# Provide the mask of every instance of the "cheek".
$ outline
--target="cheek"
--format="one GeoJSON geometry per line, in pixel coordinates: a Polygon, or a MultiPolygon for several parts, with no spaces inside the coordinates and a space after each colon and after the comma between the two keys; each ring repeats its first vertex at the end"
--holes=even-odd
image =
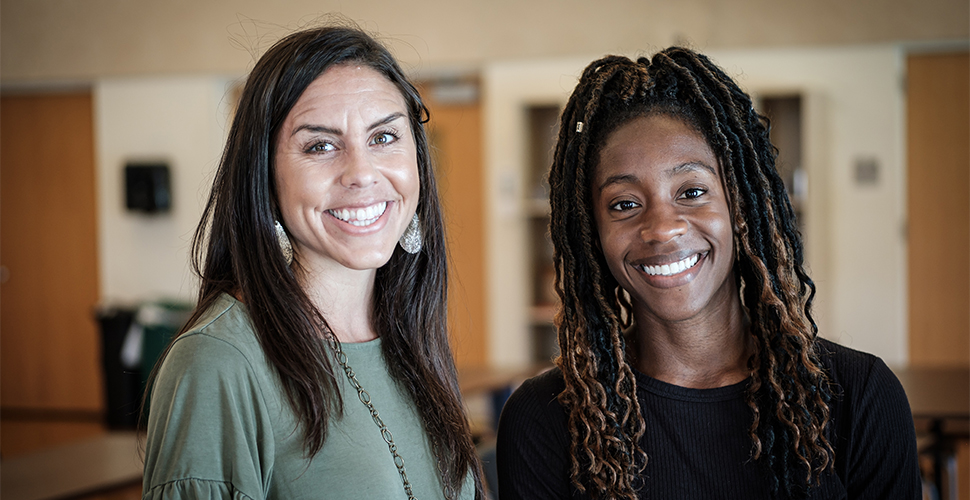
{"type": "MultiPolygon", "coordinates": [[[[609,267],[608,271],[617,279],[621,279],[623,248],[620,236],[612,231],[613,227],[606,219],[607,216],[603,210],[593,209],[594,234],[593,246],[598,247],[609,267]]],[[[599,200],[594,194],[592,202],[594,207],[598,207],[602,205],[599,200]]]]}
{"type": "Polygon", "coordinates": [[[716,231],[720,238],[730,243],[733,249],[734,235],[734,223],[730,211],[725,204],[718,212],[714,219],[714,226],[713,230],[716,231]]]}
{"type": "Polygon", "coordinates": [[[303,176],[296,175],[293,171],[281,176],[277,176],[277,189],[281,204],[293,204],[309,197],[309,192],[313,190],[317,185],[317,183],[303,176]]]}
{"type": "Polygon", "coordinates": [[[288,170],[278,169],[276,175],[276,190],[280,213],[292,217],[296,217],[301,213],[308,210],[317,211],[326,208],[329,199],[328,192],[335,181],[327,176],[317,175],[309,175],[311,170],[294,168],[290,166],[288,170]]]}
{"type": "Polygon", "coordinates": [[[707,224],[707,232],[719,243],[723,250],[727,250],[727,261],[734,262],[738,249],[734,247],[736,242],[733,221],[726,205],[719,210],[709,216],[707,224]]]}
{"type": "Polygon", "coordinates": [[[413,202],[415,205],[420,193],[420,176],[416,160],[411,159],[403,159],[389,172],[389,176],[397,192],[407,200],[413,202]]]}
{"type": "Polygon", "coordinates": [[[624,250],[622,242],[618,236],[607,230],[598,230],[598,240],[593,243],[599,247],[608,266],[608,270],[621,284],[624,284],[624,250]]]}
{"type": "Polygon", "coordinates": [[[402,194],[408,194],[412,191],[416,191],[419,182],[417,152],[415,144],[409,140],[405,140],[392,149],[379,153],[375,158],[379,165],[384,177],[391,182],[396,191],[402,194]]]}
{"type": "Polygon", "coordinates": [[[407,190],[409,191],[409,195],[416,200],[420,193],[421,184],[419,171],[417,165],[413,164],[409,170],[406,177],[407,190]]]}
{"type": "Polygon", "coordinates": [[[280,212],[284,214],[288,213],[293,204],[295,195],[293,187],[295,186],[292,176],[292,171],[277,158],[277,162],[274,166],[273,171],[276,194],[280,212]]]}
{"type": "Polygon", "coordinates": [[[397,197],[402,202],[402,206],[401,210],[407,214],[415,213],[420,197],[420,182],[416,173],[412,175],[399,177],[391,181],[397,197]]]}

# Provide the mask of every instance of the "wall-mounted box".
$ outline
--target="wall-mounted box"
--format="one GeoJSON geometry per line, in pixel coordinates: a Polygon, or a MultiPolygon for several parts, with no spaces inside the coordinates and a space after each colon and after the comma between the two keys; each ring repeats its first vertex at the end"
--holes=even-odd
{"type": "Polygon", "coordinates": [[[169,168],[167,164],[160,163],[146,164],[136,164],[128,163],[125,168],[125,196],[127,209],[133,211],[140,211],[148,213],[167,212],[171,207],[171,197],[169,168]]]}

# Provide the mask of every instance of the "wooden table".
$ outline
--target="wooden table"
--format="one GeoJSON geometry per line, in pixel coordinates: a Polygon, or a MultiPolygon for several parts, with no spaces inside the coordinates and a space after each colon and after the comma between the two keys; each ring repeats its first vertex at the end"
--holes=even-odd
{"type": "Polygon", "coordinates": [[[955,451],[958,441],[970,438],[970,368],[925,368],[911,367],[893,369],[907,393],[917,431],[932,436],[932,443],[920,452],[932,455],[934,466],[934,481],[941,499],[952,500],[958,498],[957,485],[957,469],[955,451]]]}
{"type": "Polygon", "coordinates": [[[143,472],[143,463],[138,450],[138,434],[134,432],[110,432],[92,439],[0,461],[0,495],[5,500],[40,500],[73,497],[141,483],[143,472]]]}

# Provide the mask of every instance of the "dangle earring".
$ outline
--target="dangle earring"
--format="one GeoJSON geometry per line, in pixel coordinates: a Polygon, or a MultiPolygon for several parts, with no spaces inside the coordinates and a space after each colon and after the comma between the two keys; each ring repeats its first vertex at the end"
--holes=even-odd
{"type": "Polygon", "coordinates": [[[293,260],[293,250],[289,239],[284,229],[278,220],[275,223],[275,230],[279,246],[287,265],[291,264],[293,260]]]}
{"type": "Polygon", "coordinates": [[[416,254],[422,249],[422,237],[419,217],[416,212],[399,241],[400,247],[410,254],[416,254]]]}

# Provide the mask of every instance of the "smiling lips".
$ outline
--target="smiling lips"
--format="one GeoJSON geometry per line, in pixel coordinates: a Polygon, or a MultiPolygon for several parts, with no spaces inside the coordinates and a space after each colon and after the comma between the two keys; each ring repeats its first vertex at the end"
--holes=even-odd
{"type": "Polygon", "coordinates": [[[382,216],[385,211],[388,203],[385,201],[367,207],[355,209],[333,209],[326,211],[331,215],[339,220],[346,222],[355,226],[362,227],[368,226],[376,222],[382,216]]]}
{"type": "Polygon", "coordinates": [[[653,276],[672,276],[680,273],[696,265],[700,257],[700,254],[696,254],[677,262],[666,264],[653,266],[647,265],[636,266],[647,274],[653,276]]]}

